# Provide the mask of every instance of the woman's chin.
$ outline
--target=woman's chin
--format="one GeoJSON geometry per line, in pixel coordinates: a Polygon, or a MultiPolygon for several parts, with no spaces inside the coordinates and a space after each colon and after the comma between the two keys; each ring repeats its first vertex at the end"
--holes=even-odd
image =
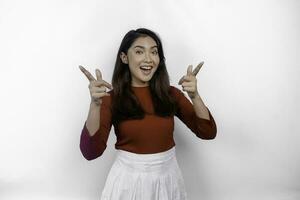
{"type": "Polygon", "coordinates": [[[140,77],[141,82],[147,82],[151,80],[152,76],[152,74],[151,74],[147,76],[144,76],[140,77]]]}

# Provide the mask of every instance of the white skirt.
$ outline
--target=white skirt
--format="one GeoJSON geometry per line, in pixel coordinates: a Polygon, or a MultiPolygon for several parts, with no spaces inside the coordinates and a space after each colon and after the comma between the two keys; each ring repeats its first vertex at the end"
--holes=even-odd
{"type": "Polygon", "coordinates": [[[163,152],[152,154],[139,154],[117,149],[117,156],[108,174],[104,188],[101,195],[101,200],[187,200],[187,195],[184,182],[183,177],[176,158],[175,147],[163,152]]]}

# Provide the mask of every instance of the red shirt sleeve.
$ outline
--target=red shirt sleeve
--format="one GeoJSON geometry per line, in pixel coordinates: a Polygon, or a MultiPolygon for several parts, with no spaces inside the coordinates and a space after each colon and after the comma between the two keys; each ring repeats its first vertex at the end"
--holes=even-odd
{"type": "Polygon", "coordinates": [[[80,149],[84,157],[88,160],[92,160],[102,155],[107,146],[107,142],[112,125],[112,121],[111,119],[112,115],[111,110],[111,96],[104,96],[102,99],[102,103],[100,107],[100,124],[99,128],[93,136],[91,136],[88,130],[85,122],[81,133],[80,142],[80,149]]]}
{"type": "Polygon", "coordinates": [[[213,139],[216,137],[217,129],[215,121],[209,109],[206,107],[209,113],[210,120],[205,119],[203,118],[199,118],[196,114],[194,110],[194,108],[192,104],[187,97],[185,97],[183,92],[175,87],[171,85],[171,90],[176,100],[178,107],[177,111],[175,115],[199,138],[209,140],[209,139],[213,139]]]}

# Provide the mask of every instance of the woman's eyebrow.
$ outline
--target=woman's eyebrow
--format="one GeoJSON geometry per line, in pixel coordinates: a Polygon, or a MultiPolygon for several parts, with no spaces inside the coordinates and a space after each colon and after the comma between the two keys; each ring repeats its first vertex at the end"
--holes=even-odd
{"type": "MultiPolygon", "coordinates": [[[[145,47],[143,46],[137,45],[133,48],[139,47],[143,49],[145,49],[145,47]]],[[[157,45],[153,46],[150,48],[155,48],[156,47],[157,49],[157,45]]]]}

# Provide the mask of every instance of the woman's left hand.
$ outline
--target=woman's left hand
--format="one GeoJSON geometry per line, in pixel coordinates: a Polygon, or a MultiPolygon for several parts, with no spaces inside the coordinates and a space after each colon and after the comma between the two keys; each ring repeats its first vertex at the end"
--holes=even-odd
{"type": "Polygon", "coordinates": [[[181,85],[182,85],[182,90],[187,92],[189,97],[192,99],[198,96],[199,96],[199,94],[197,88],[197,81],[196,76],[200,69],[204,63],[205,62],[200,62],[197,67],[193,70],[192,71],[193,66],[191,65],[190,64],[187,70],[187,75],[183,76],[179,81],[178,84],[181,85]]]}

